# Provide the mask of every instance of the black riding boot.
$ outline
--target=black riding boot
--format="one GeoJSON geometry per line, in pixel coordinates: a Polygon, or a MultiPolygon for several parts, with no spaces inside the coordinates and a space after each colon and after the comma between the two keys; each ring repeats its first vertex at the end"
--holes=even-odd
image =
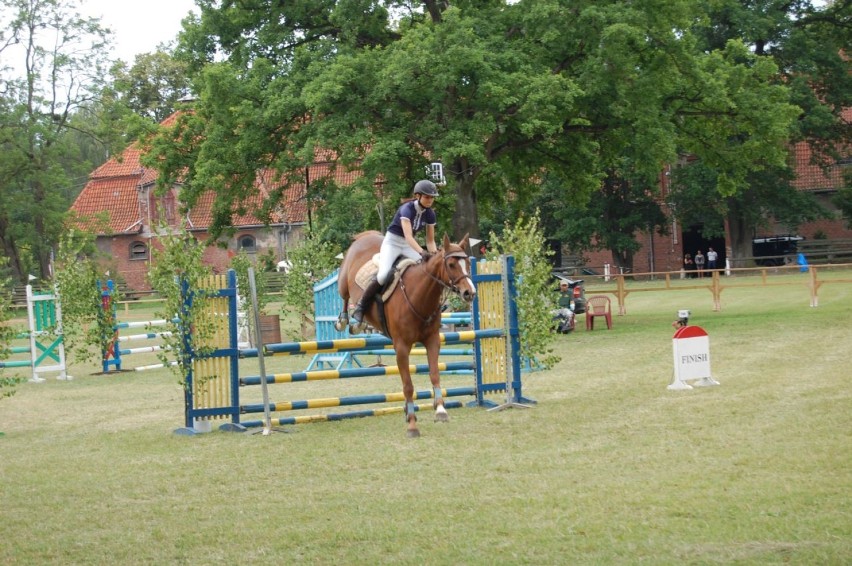
{"type": "Polygon", "coordinates": [[[356,327],[363,325],[364,314],[373,302],[375,295],[381,287],[381,285],[374,276],[365,290],[362,296],[358,302],[352,316],[353,321],[351,325],[356,327]]]}

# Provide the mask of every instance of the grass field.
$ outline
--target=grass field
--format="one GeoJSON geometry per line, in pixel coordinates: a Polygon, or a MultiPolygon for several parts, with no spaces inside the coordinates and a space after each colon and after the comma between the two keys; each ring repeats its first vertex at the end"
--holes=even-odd
{"type": "MultiPolygon", "coordinates": [[[[803,285],[726,289],[721,312],[714,312],[707,289],[631,294],[626,315],[614,317],[614,328],[558,336],[557,348],[563,359],[555,369],[524,374],[524,394],[538,401],[535,408],[489,412],[475,408],[455,409],[447,426],[420,415],[422,439],[406,439],[401,415],[302,425],[274,435],[213,433],[189,438],[171,434],[183,424],[182,391],[168,370],[98,376],[99,367],[72,367],[73,382],[22,383],[14,397],[0,400],[0,533],[0,564],[848,564],[852,561],[852,398],[848,360],[852,343],[852,283],[823,284],[818,308],[808,308],[808,291],[803,285]],[[680,392],[666,390],[672,378],[672,320],[684,307],[709,334],[713,375],[722,385],[680,392]]],[[[297,390],[271,388],[273,401],[399,390],[398,377],[327,382],[297,390]]],[[[269,370],[305,369],[307,358],[276,358],[268,362],[269,370]]],[[[453,376],[445,384],[470,383],[470,377],[453,376]]],[[[425,389],[429,380],[419,375],[415,386],[425,389]]]]}

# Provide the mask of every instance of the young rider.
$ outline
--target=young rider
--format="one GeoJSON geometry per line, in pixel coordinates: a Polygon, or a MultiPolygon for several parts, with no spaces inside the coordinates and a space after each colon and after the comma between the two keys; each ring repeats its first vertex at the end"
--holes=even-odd
{"type": "Polygon", "coordinates": [[[435,228],[437,217],[432,207],[438,192],[435,184],[428,180],[420,180],[415,185],[413,190],[414,198],[403,203],[397,211],[385,235],[380,251],[379,270],[365,290],[352,315],[354,329],[358,331],[362,330],[364,313],[371,305],[376,293],[387,281],[397,257],[402,256],[413,259],[427,258],[438,251],[435,242],[435,228]],[[422,247],[414,237],[419,231],[425,231],[426,248],[422,247]]]}

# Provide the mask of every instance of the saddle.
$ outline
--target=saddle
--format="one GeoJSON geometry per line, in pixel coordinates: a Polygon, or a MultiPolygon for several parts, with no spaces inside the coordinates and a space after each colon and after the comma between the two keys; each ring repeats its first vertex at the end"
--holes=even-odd
{"type": "MultiPolygon", "coordinates": [[[[398,284],[401,277],[405,270],[412,265],[415,265],[418,261],[400,256],[395,262],[390,278],[382,290],[381,295],[382,302],[387,301],[390,297],[398,284]]],[[[358,270],[355,280],[357,285],[363,290],[367,287],[378,270],[380,254],[377,253],[358,270]]]]}

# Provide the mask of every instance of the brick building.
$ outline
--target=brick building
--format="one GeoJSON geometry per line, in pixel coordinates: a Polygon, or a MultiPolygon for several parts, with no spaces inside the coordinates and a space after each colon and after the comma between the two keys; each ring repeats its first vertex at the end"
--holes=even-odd
{"type": "MultiPolygon", "coordinates": [[[[92,172],[86,185],[71,207],[78,223],[96,234],[96,245],[112,277],[133,290],[147,290],[151,288],[147,276],[152,258],[151,249],[157,245],[158,230],[162,226],[177,227],[184,220],[189,231],[199,240],[206,241],[209,237],[208,230],[212,222],[213,193],[204,194],[182,220],[179,211],[179,186],[172,187],[163,197],[155,194],[156,172],[140,163],[141,148],[135,144],[123,151],[120,158],[112,158],[92,172]]],[[[218,272],[229,269],[232,257],[243,250],[256,259],[268,254],[275,263],[286,258],[287,250],[301,239],[308,217],[305,184],[290,184],[284,192],[284,198],[269,224],[265,224],[250,212],[234,216],[233,225],[236,230],[233,236],[219,241],[225,246],[209,245],[204,252],[204,262],[218,272]]],[[[323,178],[332,175],[340,186],[351,184],[359,174],[355,172],[334,171],[329,160],[318,159],[306,172],[309,179],[323,178]]],[[[257,206],[246,206],[247,211],[259,209],[262,201],[277,187],[274,172],[267,170],[258,173],[255,184],[259,194],[255,198],[257,206]]],[[[177,114],[173,114],[161,124],[167,126],[173,123],[177,114]]]]}

